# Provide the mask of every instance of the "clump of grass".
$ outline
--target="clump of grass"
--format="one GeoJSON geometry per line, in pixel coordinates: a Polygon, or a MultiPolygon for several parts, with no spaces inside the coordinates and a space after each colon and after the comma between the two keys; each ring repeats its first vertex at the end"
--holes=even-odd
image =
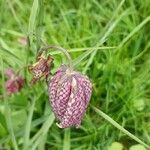
{"type": "MultiPolygon", "coordinates": [[[[74,64],[76,68],[89,76],[93,82],[93,93],[91,101],[91,105],[97,108],[97,112],[102,111],[104,112],[137,137],[148,144],[150,144],[150,123],[149,116],[150,106],[149,102],[150,96],[150,62],[149,58],[150,54],[150,44],[149,40],[150,36],[149,30],[150,24],[150,11],[149,9],[150,1],[135,0],[117,1],[113,0],[101,1],[95,0],[71,1],[67,0],[63,1],[59,0],[45,1],[41,0],[25,1],[18,0],[14,1],[9,0],[5,1],[0,1],[1,12],[0,23],[1,29],[0,46],[0,53],[1,63],[0,67],[1,73],[0,83],[1,87],[0,90],[2,97],[0,103],[0,147],[4,147],[8,149],[38,149],[42,150],[49,149],[62,149],[62,145],[64,150],[72,149],[77,150],[81,149],[96,150],[100,149],[104,150],[108,148],[113,142],[118,141],[127,148],[137,143],[126,135],[117,130],[100,116],[90,106],[79,129],[71,129],[67,130],[59,129],[55,124],[54,117],[49,107],[46,83],[40,82],[31,87],[28,83],[22,91],[10,97],[5,94],[4,83],[5,80],[3,72],[4,68],[11,67],[17,70],[30,63],[34,62],[38,48],[48,44],[60,45],[68,49],[74,60],[74,64]],[[16,40],[21,37],[27,37],[28,45],[26,46],[22,45],[16,40]]],[[[61,54],[52,51],[51,53],[55,58],[55,67],[59,66],[61,62],[66,63],[66,59],[61,54]]],[[[25,71],[22,73],[28,82],[32,77],[25,71]]]]}

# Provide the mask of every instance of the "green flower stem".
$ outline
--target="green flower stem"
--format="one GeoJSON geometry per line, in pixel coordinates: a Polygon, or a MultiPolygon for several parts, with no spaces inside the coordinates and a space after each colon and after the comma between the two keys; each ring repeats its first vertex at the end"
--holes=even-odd
{"type": "Polygon", "coordinates": [[[67,51],[67,50],[59,46],[53,45],[49,45],[47,46],[46,46],[40,49],[38,54],[40,54],[44,51],[48,51],[47,50],[52,48],[55,49],[59,50],[59,51],[63,52],[68,60],[70,69],[73,69],[73,65],[71,56],[70,55],[67,51]]]}

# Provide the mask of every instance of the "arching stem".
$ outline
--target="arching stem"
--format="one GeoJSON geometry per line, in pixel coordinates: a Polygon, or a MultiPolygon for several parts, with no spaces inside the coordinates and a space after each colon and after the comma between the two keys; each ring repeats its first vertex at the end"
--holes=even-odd
{"type": "Polygon", "coordinates": [[[53,45],[49,45],[47,46],[46,46],[40,49],[38,55],[38,56],[42,54],[40,53],[43,53],[43,51],[46,51],[51,48],[58,50],[64,53],[64,54],[68,60],[70,69],[72,70],[73,69],[73,65],[72,60],[70,55],[67,51],[67,50],[59,46],[53,45]]]}

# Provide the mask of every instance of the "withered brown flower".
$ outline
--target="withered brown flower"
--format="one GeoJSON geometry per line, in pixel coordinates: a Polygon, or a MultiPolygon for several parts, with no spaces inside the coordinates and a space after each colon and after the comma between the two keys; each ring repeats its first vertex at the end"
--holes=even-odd
{"type": "Polygon", "coordinates": [[[48,76],[50,72],[51,67],[53,62],[53,57],[52,59],[51,55],[48,55],[48,57],[45,57],[41,52],[37,57],[36,61],[38,61],[32,65],[31,64],[28,68],[29,70],[33,75],[33,79],[32,77],[31,83],[33,84],[35,83],[43,77],[45,77],[47,79],[48,76]]]}

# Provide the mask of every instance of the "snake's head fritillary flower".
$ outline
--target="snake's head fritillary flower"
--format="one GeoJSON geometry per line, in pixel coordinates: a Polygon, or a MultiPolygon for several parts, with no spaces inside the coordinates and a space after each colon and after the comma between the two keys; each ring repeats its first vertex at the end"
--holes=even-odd
{"type": "Polygon", "coordinates": [[[50,72],[51,67],[53,60],[53,59],[50,55],[46,58],[44,55],[40,54],[37,58],[37,62],[32,65],[28,66],[30,67],[28,68],[31,73],[32,73],[33,77],[31,81],[32,84],[36,83],[40,78],[45,77],[47,78],[50,72]]]}
{"type": "Polygon", "coordinates": [[[84,75],[79,72],[73,71],[65,65],[62,65],[55,74],[49,82],[48,87],[49,99],[54,113],[56,118],[59,122],[59,124],[56,124],[61,128],[65,128],[75,126],[75,127],[79,127],[84,114],[89,103],[92,91],[92,84],[88,77],[84,75]]]}
{"type": "Polygon", "coordinates": [[[11,69],[10,68],[5,70],[5,75],[6,75],[8,79],[5,83],[5,86],[7,94],[10,95],[19,91],[23,88],[25,82],[23,78],[17,74],[11,69]]]}

